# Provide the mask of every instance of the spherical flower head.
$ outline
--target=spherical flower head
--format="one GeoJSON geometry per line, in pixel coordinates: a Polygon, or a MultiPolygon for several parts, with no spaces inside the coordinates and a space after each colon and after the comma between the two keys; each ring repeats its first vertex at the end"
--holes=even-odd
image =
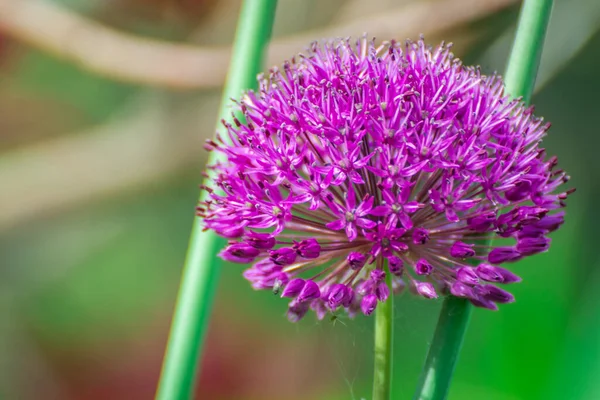
{"type": "Polygon", "coordinates": [[[210,166],[216,176],[206,188],[209,198],[198,208],[207,228],[231,240],[220,256],[229,261],[252,265],[243,273],[255,289],[268,289],[291,300],[287,317],[296,322],[311,310],[320,318],[344,308],[351,316],[359,312],[369,316],[393,292],[409,287],[414,294],[430,299],[444,293],[469,299],[474,305],[492,310],[514,298],[496,285],[518,282],[521,278],[496,264],[514,261],[549,249],[549,234],[564,222],[565,199],[572,191],[559,189],[569,178],[539,145],[550,125],[533,115],[533,109],[507,96],[500,76],[483,76],[477,68],[463,66],[444,43],[436,48],[427,47],[423,41],[378,45],[361,38],[355,45],[347,39],[312,45],[310,50],[259,79],[260,90],[246,93],[237,104],[246,122],[225,123],[226,133],[207,143],[208,150],[221,152],[222,161],[210,166]],[[496,236],[513,240],[498,247],[487,240],[496,236]]]}

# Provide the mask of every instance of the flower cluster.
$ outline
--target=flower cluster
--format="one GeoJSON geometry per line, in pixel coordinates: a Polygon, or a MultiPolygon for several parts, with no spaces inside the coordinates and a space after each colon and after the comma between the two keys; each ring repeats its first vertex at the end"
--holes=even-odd
{"type": "Polygon", "coordinates": [[[260,77],[260,90],[247,93],[238,104],[246,122],[225,123],[227,135],[207,142],[208,150],[221,152],[223,161],[211,166],[215,177],[208,190],[208,199],[197,208],[207,228],[231,240],[221,254],[223,260],[252,265],[243,274],[255,289],[266,289],[290,299],[288,318],[297,322],[312,308],[320,319],[328,312],[345,309],[351,316],[358,312],[368,315],[391,294],[407,288],[424,298],[435,298],[442,293],[466,298],[479,307],[497,310],[497,304],[513,302],[513,295],[496,285],[521,281],[519,277],[498,265],[548,250],[550,243],[549,234],[564,222],[564,201],[571,191],[558,191],[568,177],[539,145],[549,126],[519,100],[512,100],[503,93],[503,81],[497,76],[483,76],[477,68],[463,66],[444,44],[434,49],[419,42],[375,44],[362,38],[355,45],[345,39],[312,46],[308,53],[271,70],[268,78],[260,77]],[[493,236],[506,239],[499,246],[489,241],[493,236]]]}

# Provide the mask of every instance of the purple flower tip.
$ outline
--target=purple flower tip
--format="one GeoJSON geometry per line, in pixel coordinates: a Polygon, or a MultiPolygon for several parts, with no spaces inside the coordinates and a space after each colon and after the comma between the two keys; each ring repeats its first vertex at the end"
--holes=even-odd
{"type": "Polygon", "coordinates": [[[309,259],[313,259],[319,257],[321,249],[321,247],[317,240],[310,238],[311,239],[304,240],[294,245],[294,248],[299,256],[309,259]]]}
{"type": "Polygon", "coordinates": [[[554,231],[564,223],[564,212],[560,212],[551,216],[546,216],[535,223],[534,225],[539,228],[550,232],[554,231]]]}
{"type": "Polygon", "coordinates": [[[516,249],[511,247],[497,247],[492,250],[488,255],[488,261],[492,264],[500,264],[506,262],[511,262],[516,261],[522,258],[522,254],[516,249]]]}
{"type": "Polygon", "coordinates": [[[433,298],[437,298],[438,296],[434,287],[431,283],[427,282],[417,282],[416,284],[415,282],[415,287],[418,294],[426,298],[433,299],[433,298]]]}
{"type": "Polygon", "coordinates": [[[478,297],[479,299],[483,298],[483,299],[497,303],[507,303],[514,302],[514,296],[508,292],[495,286],[490,284],[475,286],[474,288],[474,292],[478,297]]]}
{"type": "Polygon", "coordinates": [[[450,289],[450,293],[455,296],[458,297],[462,297],[469,298],[474,296],[473,291],[471,287],[469,285],[459,281],[455,281],[451,286],[450,289]]]}
{"type": "Polygon", "coordinates": [[[220,257],[227,261],[238,263],[249,263],[253,261],[260,254],[259,250],[244,243],[234,243],[225,248],[220,254],[220,257]]]}
{"type": "Polygon", "coordinates": [[[347,258],[350,267],[354,270],[359,270],[365,265],[366,261],[366,257],[364,254],[357,252],[350,252],[347,258]]]}
{"type": "Polygon", "coordinates": [[[293,264],[296,259],[297,254],[295,250],[291,248],[282,248],[270,251],[270,259],[274,264],[283,266],[293,264]]]}
{"type": "Polygon", "coordinates": [[[373,293],[375,289],[376,282],[370,279],[367,279],[357,284],[356,289],[356,293],[360,295],[360,296],[364,296],[368,294],[373,293]]]}
{"type": "Polygon", "coordinates": [[[298,278],[294,278],[286,285],[282,293],[282,297],[288,297],[292,298],[298,296],[304,287],[306,283],[304,279],[298,278]]]}
{"type": "Polygon", "coordinates": [[[293,301],[289,305],[287,313],[287,317],[289,321],[294,323],[300,321],[305,315],[309,309],[309,303],[305,303],[293,301]]]}
{"type": "Polygon", "coordinates": [[[373,282],[378,283],[384,281],[385,277],[385,272],[381,270],[376,269],[372,271],[371,272],[370,277],[373,282]]]}
{"type": "Polygon", "coordinates": [[[475,269],[470,267],[462,267],[457,270],[456,275],[457,280],[463,283],[471,285],[475,285],[479,283],[479,278],[475,271],[475,269]]]}
{"type": "Polygon", "coordinates": [[[383,281],[378,283],[375,289],[375,294],[378,300],[382,302],[386,301],[389,296],[390,292],[388,285],[383,281]]]}
{"type": "Polygon", "coordinates": [[[325,304],[321,299],[315,299],[317,300],[313,300],[310,304],[310,308],[314,311],[316,315],[318,320],[322,320],[329,311],[330,311],[325,304]]]}
{"type": "Polygon", "coordinates": [[[468,226],[475,232],[485,232],[489,230],[492,226],[496,220],[496,216],[497,212],[495,211],[489,211],[481,213],[481,214],[471,218],[468,218],[467,221],[468,226]]]}
{"type": "Polygon", "coordinates": [[[542,237],[527,237],[518,239],[516,249],[519,252],[523,255],[531,255],[542,252],[546,251],[549,247],[552,239],[541,236],[542,237]]]}
{"type": "Polygon", "coordinates": [[[475,297],[470,299],[471,303],[476,306],[481,308],[485,308],[493,311],[497,311],[498,309],[498,305],[494,302],[490,300],[480,297],[479,298],[475,297]]]}
{"type": "Polygon", "coordinates": [[[378,302],[377,296],[374,294],[369,294],[365,296],[364,296],[362,300],[361,301],[360,307],[363,314],[368,316],[372,314],[374,311],[377,305],[377,300],[378,302]]]}
{"type": "Polygon", "coordinates": [[[513,273],[505,269],[487,264],[481,264],[476,267],[476,272],[479,277],[480,278],[485,281],[499,283],[513,283],[520,282],[521,278],[513,273]]]}
{"type": "Polygon", "coordinates": [[[427,243],[429,239],[429,233],[427,229],[421,228],[416,228],[418,229],[414,229],[412,237],[414,245],[423,245],[427,243]]]}
{"type": "Polygon", "coordinates": [[[462,259],[469,258],[475,256],[476,252],[475,252],[473,244],[468,244],[463,242],[457,241],[451,246],[450,251],[450,255],[453,257],[462,259]]]}
{"type": "Polygon", "coordinates": [[[425,259],[420,259],[416,262],[415,266],[415,270],[416,274],[421,275],[429,275],[431,274],[433,270],[433,266],[425,259]]]}
{"type": "Polygon", "coordinates": [[[327,296],[327,300],[330,310],[336,310],[339,306],[343,305],[348,308],[353,298],[353,292],[351,288],[343,284],[336,284],[331,287],[327,296]]]}
{"type": "Polygon", "coordinates": [[[388,268],[390,272],[394,275],[398,277],[401,277],[403,273],[404,268],[404,264],[403,262],[399,257],[395,256],[390,256],[388,259],[388,268]]]}
{"type": "Polygon", "coordinates": [[[311,280],[307,280],[304,286],[300,292],[297,298],[297,302],[304,302],[319,298],[321,294],[318,284],[311,280]]]}
{"type": "Polygon", "coordinates": [[[257,233],[252,231],[246,232],[246,237],[245,242],[249,245],[257,249],[264,250],[268,250],[272,249],[275,245],[276,240],[271,234],[263,233],[257,233]]]}

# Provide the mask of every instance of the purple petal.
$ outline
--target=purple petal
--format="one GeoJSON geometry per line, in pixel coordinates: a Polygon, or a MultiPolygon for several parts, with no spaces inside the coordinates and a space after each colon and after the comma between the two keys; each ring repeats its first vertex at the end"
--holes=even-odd
{"type": "Polygon", "coordinates": [[[425,259],[419,259],[416,263],[414,268],[417,275],[429,275],[431,274],[433,270],[433,266],[425,259]]]}
{"type": "Polygon", "coordinates": [[[326,227],[332,230],[336,230],[335,231],[343,229],[347,226],[347,222],[345,218],[342,218],[335,221],[326,224],[326,227]]]}
{"type": "Polygon", "coordinates": [[[474,249],[474,244],[468,244],[463,242],[457,241],[451,246],[450,251],[450,255],[453,257],[463,259],[473,257],[476,253],[474,249]]]}
{"type": "Polygon", "coordinates": [[[392,256],[388,257],[388,268],[390,272],[391,273],[396,276],[401,277],[403,273],[404,268],[404,264],[402,260],[396,256],[392,256]]]}
{"type": "Polygon", "coordinates": [[[350,266],[353,270],[358,270],[362,268],[366,262],[366,257],[364,254],[357,252],[352,252],[347,255],[347,260],[350,266]]]}
{"type": "Polygon", "coordinates": [[[368,316],[372,314],[374,311],[377,305],[377,296],[374,294],[369,294],[364,297],[363,298],[360,305],[362,311],[364,315],[368,316]]]}
{"type": "Polygon", "coordinates": [[[383,302],[387,300],[389,296],[390,293],[388,285],[384,282],[380,282],[376,287],[375,291],[375,295],[376,295],[379,301],[383,302]]]}
{"type": "Polygon", "coordinates": [[[320,295],[320,290],[318,284],[311,280],[306,281],[304,286],[300,292],[297,298],[298,302],[304,302],[319,298],[321,294],[320,295]]]}
{"type": "Polygon", "coordinates": [[[370,215],[377,216],[385,216],[389,215],[392,211],[392,208],[388,205],[379,205],[371,210],[370,215]]]}
{"type": "Polygon", "coordinates": [[[373,196],[369,196],[368,198],[360,203],[356,210],[356,215],[361,216],[367,215],[373,208],[374,198],[373,196]]]}
{"type": "Polygon", "coordinates": [[[356,221],[356,225],[357,225],[362,228],[366,229],[370,229],[374,228],[377,224],[373,221],[366,218],[358,218],[356,221]]]}
{"type": "Polygon", "coordinates": [[[438,296],[434,287],[431,283],[427,282],[417,282],[415,285],[416,290],[418,294],[422,296],[430,299],[437,298],[438,296]]]}
{"type": "Polygon", "coordinates": [[[520,282],[521,278],[513,273],[503,268],[498,267],[487,264],[480,264],[476,269],[476,273],[481,279],[489,282],[502,283],[511,283],[520,282]]]}
{"type": "Polygon", "coordinates": [[[385,278],[386,275],[384,271],[378,269],[376,269],[370,272],[370,278],[373,282],[377,283],[382,282],[386,279],[385,278]]]}
{"type": "Polygon", "coordinates": [[[510,247],[497,247],[492,250],[488,255],[488,261],[492,264],[500,264],[506,262],[511,262],[516,261],[522,258],[521,253],[514,248],[510,247]]]}
{"type": "Polygon", "coordinates": [[[469,285],[475,285],[479,283],[479,278],[475,271],[475,269],[470,267],[462,267],[457,270],[456,275],[456,276],[459,281],[469,285]]]}
{"type": "Polygon", "coordinates": [[[451,286],[450,289],[450,293],[455,296],[458,297],[469,298],[473,297],[473,292],[470,286],[469,286],[464,283],[459,281],[455,281],[451,286]]]}
{"type": "Polygon", "coordinates": [[[353,223],[348,223],[345,228],[346,235],[347,235],[350,242],[354,241],[357,237],[358,235],[355,224],[353,223]]]}
{"type": "Polygon", "coordinates": [[[347,208],[348,210],[352,210],[356,208],[356,199],[355,194],[353,189],[352,189],[347,192],[346,201],[347,208]]]}
{"type": "Polygon", "coordinates": [[[306,282],[304,279],[299,278],[295,278],[290,281],[285,287],[283,291],[281,296],[284,297],[288,297],[292,298],[298,296],[304,287],[306,282]]]}
{"type": "Polygon", "coordinates": [[[309,309],[309,303],[301,303],[292,301],[289,306],[287,313],[287,317],[289,321],[295,323],[301,320],[305,316],[309,309]]]}

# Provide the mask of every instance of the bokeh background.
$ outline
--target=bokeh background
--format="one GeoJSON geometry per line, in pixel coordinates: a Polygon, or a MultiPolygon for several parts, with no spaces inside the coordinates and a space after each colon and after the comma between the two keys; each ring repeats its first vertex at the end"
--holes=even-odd
{"type": "MultiPolygon", "coordinates": [[[[201,143],[214,132],[217,108],[240,0],[0,0],[0,399],[151,399],[154,395],[206,155],[201,143]]],[[[600,399],[600,292],[598,244],[599,148],[600,78],[600,2],[596,0],[556,0],[534,101],[538,113],[554,124],[544,144],[570,174],[578,193],[569,198],[567,223],[554,236],[551,251],[512,266],[525,280],[513,289],[518,300],[497,312],[475,309],[449,399],[531,400],[600,399]]],[[[312,315],[294,326],[284,318],[286,303],[266,293],[253,292],[241,276],[241,266],[225,264],[203,359],[197,399],[288,400],[370,399],[372,318],[315,321],[312,315]]],[[[512,0],[280,0],[268,63],[273,65],[302,50],[314,38],[369,34],[381,39],[415,37],[422,32],[433,45],[443,39],[455,43],[455,54],[489,72],[504,70],[520,2],[512,0]]],[[[432,335],[441,302],[420,300],[406,295],[395,299],[394,399],[410,399],[432,335]]]]}

